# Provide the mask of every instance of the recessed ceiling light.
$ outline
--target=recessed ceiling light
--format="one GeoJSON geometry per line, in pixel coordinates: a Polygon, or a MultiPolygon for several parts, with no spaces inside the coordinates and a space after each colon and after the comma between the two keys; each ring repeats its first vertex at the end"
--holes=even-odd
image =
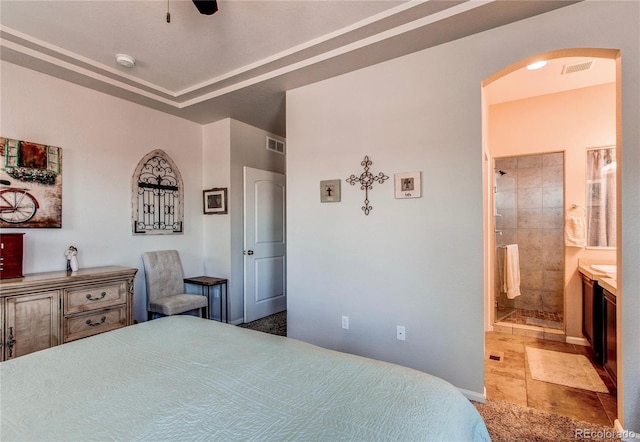
{"type": "Polygon", "coordinates": [[[545,66],[547,63],[546,61],[542,60],[543,61],[538,61],[530,64],[525,67],[529,70],[534,70],[539,69],[545,66]]]}
{"type": "Polygon", "coordinates": [[[124,54],[117,54],[116,57],[116,62],[119,64],[128,68],[132,68],[133,67],[135,63],[135,59],[132,57],[128,55],[124,54]]]}

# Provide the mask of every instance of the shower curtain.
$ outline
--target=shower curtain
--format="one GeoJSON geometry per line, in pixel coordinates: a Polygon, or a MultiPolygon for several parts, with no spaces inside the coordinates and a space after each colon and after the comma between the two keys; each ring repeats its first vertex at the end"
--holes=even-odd
{"type": "Polygon", "coordinates": [[[589,175],[587,179],[588,187],[588,212],[587,216],[588,230],[587,246],[596,247],[616,247],[616,173],[615,148],[607,148],[605,149],[595,149],[587,151],[587,170],[589,175]]]}

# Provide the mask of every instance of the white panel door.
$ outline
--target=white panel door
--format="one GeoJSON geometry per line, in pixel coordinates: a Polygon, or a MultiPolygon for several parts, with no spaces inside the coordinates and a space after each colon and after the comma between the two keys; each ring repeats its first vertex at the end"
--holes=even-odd
{"type": "Polygon", "coordinates": [[[285,175],[248,167],[244,167],[244,266],[245,270],[244,293],[244,321],[249,322],[286,310],[286,281],[285,266],[286,262],[285,225],[285,175]]]}

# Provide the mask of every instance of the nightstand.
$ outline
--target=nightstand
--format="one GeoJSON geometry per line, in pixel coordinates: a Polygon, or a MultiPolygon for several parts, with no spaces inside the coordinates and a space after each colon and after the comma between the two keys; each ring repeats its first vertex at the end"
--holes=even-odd
{"type": "Polygon", "coordinates": [[[223,292],[222,288],[224,287],[225,313],[224,318],[225,322],[229,323],[228,309],[229,311],[228,288],[228,280],[223,278],[204,276],[199,276],[197,277],[185,278],[184,283],[201,286],[203,296],[207,296],[208,302],[209,319],[211,319],[211,287],[220,286],[220,320],[222,323],[223,317],[222,313],[223,309],[223,292]]]}

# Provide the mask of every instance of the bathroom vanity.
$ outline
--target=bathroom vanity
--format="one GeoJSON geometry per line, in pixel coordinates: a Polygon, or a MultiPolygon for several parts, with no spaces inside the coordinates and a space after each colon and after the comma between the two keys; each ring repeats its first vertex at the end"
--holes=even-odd
{"type": "Polygon", "coordinates": [[[593,351],[595,363],[602,365],[603,361],[603,345],[604,347],[602,328],[602,320],[600,320],[603,310],[603,293],[602,289],[599,285],[597,279],[593,279],[592,275],[586,274],[582,273],[582,318],[582,331],[583,335],[590,345],[593,351]]]}
{"type": "Polygon", "coordinates": [[[593,351],[594,363],[603,366],[615,384],[617,379],[616,320],[616,293],[615,266],[609,265],[592,265],[580,263],[579,268],[582,280],[583,319],[582,326],[583,335],[588,342],[593,351]]]}
{"type": "Polygon", "coordinates": [[[603,317],[604,321],[603,328],[604,335],[603,362],[605,370],[614,383],[617,384],[617,321],[616,317],[617,291],[617,281],[610,278],[602,278],[598,284],[603,288],[604,302],[604,308],[603,317]]]}

